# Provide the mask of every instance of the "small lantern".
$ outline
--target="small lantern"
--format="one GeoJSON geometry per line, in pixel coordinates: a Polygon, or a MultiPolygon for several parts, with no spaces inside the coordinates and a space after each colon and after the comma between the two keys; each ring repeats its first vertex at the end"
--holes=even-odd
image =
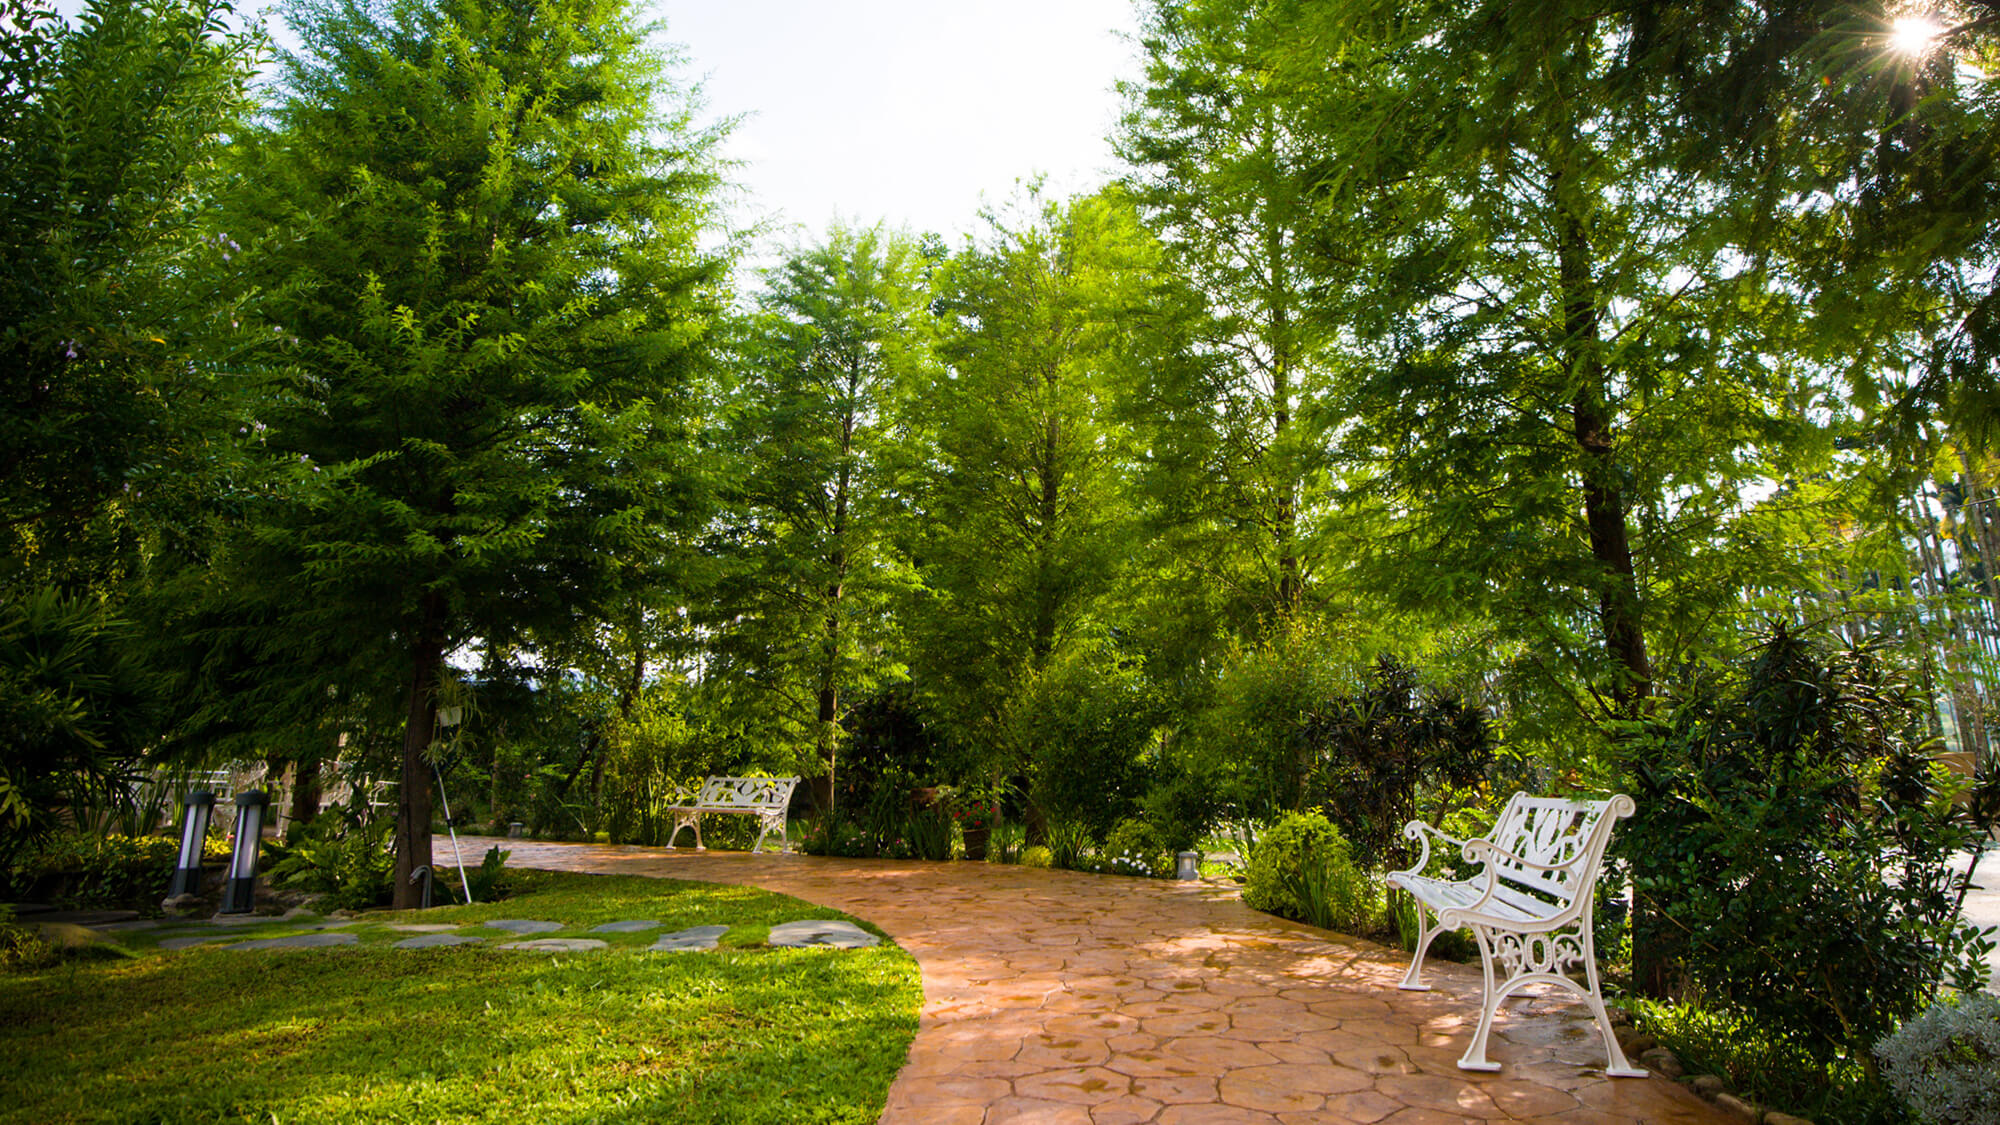
{"type": "Polygon", "coordinates": [[[1200,858],[1200,853],[1195,851],[1182,851],[1177,853],[1176,880],[1194,880],[1199,878],[1198,866],[1200,858]]]}
{"type": "Polygon", "coordinates": [[[203,850],[215,800],[214,794],[206,790],[195,790],[188,795],[184,809],[184,819],[177,868],[171,881],[168,894],[168,898],[200,893],[203,850]]]}
{"type": "Polygon", "coordinates": [[[221,913],[250,913],[254,899],[254,887],[263,820],[267,797],[261,790],[252,790],[235,797],[237,811],[235,843],[221,913]]]}

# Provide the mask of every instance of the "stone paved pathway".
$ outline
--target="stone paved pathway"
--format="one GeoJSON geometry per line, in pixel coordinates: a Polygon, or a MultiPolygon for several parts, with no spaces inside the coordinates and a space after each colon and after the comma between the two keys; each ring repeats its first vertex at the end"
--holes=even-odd
{"type": "Polygon", "coordinates": [[[1477,1017],[1478,966],[1427,965],[1435,990],[1412,994],[1394,989],[1405,962],[1390,950],[1299,926],[1243,907],[1234,891],[1203,884],[1106,877],[988,864],[939,864],[490,840],[461,840],[474,854],[498,844],[515,866],[669,877],[763,887],[855,915],[878,925],[917,959],[923,975],[924,1001],[918,1033],[880,1121],[885,1125],[1295,1125],[1312,1122],[1412,1125],[1473,1121],[1716,1125],[1733,1119],[1668,1079],[1607,1079],[1602,1048],[1581,1005],[1559,997],[1512,1004],[1497,1025],[1489,1055],[1504,1065],[1496,1075],[1469,1074],[1455,1067],[1477,1017]]]}

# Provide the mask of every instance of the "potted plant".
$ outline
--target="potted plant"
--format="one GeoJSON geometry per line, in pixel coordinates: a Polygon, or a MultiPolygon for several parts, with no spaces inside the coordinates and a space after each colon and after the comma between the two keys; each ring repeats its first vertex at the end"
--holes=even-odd
{"type": "Polygon", "coordinates": [[[998,797],[973,789],[955,794],[952,803],[952,816],[959,829],[964,849],[964,859],[982,862],[987,857],[990,834],[1002,814],[998,797]]]}

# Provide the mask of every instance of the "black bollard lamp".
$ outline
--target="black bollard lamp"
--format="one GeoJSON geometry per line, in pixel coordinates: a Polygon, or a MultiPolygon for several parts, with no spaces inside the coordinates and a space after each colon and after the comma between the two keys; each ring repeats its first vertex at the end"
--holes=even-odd
{"type": "Polygon", "coordinates": [[[237,796],[236,834],[227,884],[220,913],[231,914],[249,913],[253,908],[254,888],[264,814],[268,799],[262,790],[251,790],[237,796]]]}
{"type": "Polygon", "coordinates": [[[203,850],[215,801],[214,793],[206,790],[195,790],[188,795],[184,808],[184,819],[176,871],[171,879],[168,898],[200,893],[203,850]]]}

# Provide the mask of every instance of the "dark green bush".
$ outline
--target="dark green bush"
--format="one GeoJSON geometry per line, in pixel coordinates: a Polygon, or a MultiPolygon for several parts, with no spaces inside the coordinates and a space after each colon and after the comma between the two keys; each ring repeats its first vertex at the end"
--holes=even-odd
{"type": "Polygon", "coordinates": [[[1221,788],[1210,779],[1199,774],[1185,755],[1176,754],[1169,757],[1156,768],[1153,784],[1141,802],[1142,815],[1159,837],[1160,846],[1169,853],[1190,850],[1225,816],[1227,809],[1221,788]]]}
{"type": "Polygon", "coordinates": [[[1976,986],[1983,976],[1982,943],[1956,916],[1961,879],[1947,861],[1980,835],[1954,806],[1952,784],[1927,758],[1923,693],[1873,647],[1837,649],[1780,628],[1740,675],[1685,690],[1670,714],[1624,744],[1639,814],[1614,839],[1633,876],[1638,906],[1634,919],[1635,968],[1642,986],[1665,996],[1698,996],[1705,1008],[1756,1030],[1793,1056],[1809,1060],[1827,1083],[1841,1066],[1869,1066],[1869,1048],[1921,1008],[1947,983],[1976,986]]]}
{"type": "Polygon", "coordinates": [[[0,865],[10,864],[15,849],[58,832],[65,819],[64,809],[114,808],[141,777],[136,765],[159,725],[159,678],[141,664],[130,626],[95,599],[63,596],[52,589],[0,589],[0,865]]]}
{"type": "Polygon", "coordinates": [[[858,857],[871,857],[877,854],[877,847],[870,834],[862,826],[839,814],[824,814],[807,821],[800,843],[800,848],[805,854],[823,856],[858,857]]]}
{"type": "Polygon", "coordinates": [[[337,817],[322,817],[281,857],[268,867],[268,879],[271,886],[320,894],[322,909],[362,909],[389,904],[393,891],[393,852],[389,849],[394,825],[388,818],[381,818],[366,826],[350,826],[337,817]]]}
{"type": "Polygon", "coordinates": [[[163,837],[101,836],[73,831],[44,839],[21,850],[5,874],[5,896],[12,901],[43,902],[63,908],[93,908],[156,909],[166,893],[177,860],[177,842],[163,837]]]}
{"type": "Polygon", "coordinates": [[[902,838],[907,844],[909,856],[917,859],[941,861],[951,859],[953,821],[949,809],[938,803],[928,803],[911,808],[904,823],[902,838]]]}
{"type": "Polygon", "coordinates": [[[1071,820],[1053,820],[1047,826],[1045,832],[1047,850],[1050,854],[1050,864],[1058,869],[1073,870],[1080,869],[1086,856],[1091,850],[1093,842],[1088,825],[1081,821],[1071,820]]]}
{"type": "Polygon", "coordinates": [[[1403,856],[1402,827],[1419,816],[1433,821],[1451,806],[1435,800],[1420,808],[1420,798],[1480,784],[1494,763],[1494,738],[1485,712],[1454,695],[1425,685],[1415,670],[1386,655],[1358,671],[1344,647],[1307,629],[1277,634],[1257,648],[1238,653],[1219,681],[1216,700],[1198,722],[1190,771],[1208,782],[1219,807],[1211,812],[1263,820],[1297,809],[1321,808],[1338,824],[1360,863],[1367,868],[1394,866],[1403,856]]]}

